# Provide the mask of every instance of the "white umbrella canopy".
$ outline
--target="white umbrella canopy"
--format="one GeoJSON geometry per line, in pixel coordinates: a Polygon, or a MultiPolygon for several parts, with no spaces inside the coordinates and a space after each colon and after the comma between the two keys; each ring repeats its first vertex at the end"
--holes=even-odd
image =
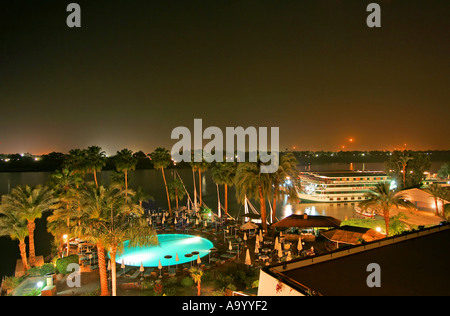
{"type": "Polygon", "coordinates": [[[298,243],[297,248],[298,252],[302,251],[303,247],[302,249],[302,241],[300,237],[298,243]]]}
{"type": "Polygon", "coordinates": [[[249,250],[248,248],[246,252],[245,263],[247,265],[251,265],[251,259],[249,250]]]}
{"type": "Polygon", "coordinates": [[[291,261],[292,259],[291,253],[289,250],[287,256],[286,261],[291,261]]]}

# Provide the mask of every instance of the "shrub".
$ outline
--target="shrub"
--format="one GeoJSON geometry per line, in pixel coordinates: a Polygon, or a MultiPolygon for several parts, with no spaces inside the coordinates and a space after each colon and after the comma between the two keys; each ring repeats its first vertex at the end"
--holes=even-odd
{"type": "Polygon", "coordinates": [[[56,270],[53,264],[49,263],[45,263],[40,267],[34,267],[29,269],[26,273],[30,276],[43,276],[46,274],[51,273],[55,273],[56,271],[56,270]]]}
{"type": "Polygon", "coordinates": [[[181,285],[187,287],[192,287],[194,285],[194,281],[190,277],[186,277],[181,280],[181,285]]]}
{"type": "Polygon", "coordinates": [[[67,266],[72,263],[79,263],[79,260],[78,255],[72,255],[63,258],[59,258],[56,262],[56,267],[58,272],[62,274],[67,274],[71,272],[72,271],[67,271],[67,266]]]}

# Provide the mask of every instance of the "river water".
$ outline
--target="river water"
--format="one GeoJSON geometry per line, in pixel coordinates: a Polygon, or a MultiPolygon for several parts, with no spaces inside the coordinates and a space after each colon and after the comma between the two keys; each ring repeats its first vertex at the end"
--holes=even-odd
{"type": "MultiPolygon", "coordinates": [[[[276,217],[281,219],[292,214],[301,214],[306,212],[310,215],[328,215],[342,220],[349,218],[357,217],[353,203],[338,204],[330,203],[302,203],[294,205],[290,205],[280,200],[277,204],[276,217]]],[[[167,201],[161,171],[153,170],[138,170],[130,172],[130,188],[135,189],[140,186],[155,199],[153,207],[167,208],[167,201]]],[[[44,172],[21,172],[19,173],[0,173],[0,195],[6,194],[13,188],[19,185],[28,185],[33,186],[46,183],[52,173],[44,172]]],[[[18,242],[11,240],[7,237],[0,237],[1,258],[0,263],[0,277],[13,274],[16,260],[20,258],[18,242]]],[[[363,163],[351,164],[334,163],[332,164],[313,165],[306,167],[301,167],[300,170],[316,171],[347,170],[384,170],[383,163],[363,163]]],[[[50,245],[53,238],[46,230],[46,222],[45,218],[36,221],[35,241],[36,254],[46,256],[50,254],[50,245]]],[[[209,173],[205,171],[202,175],[202,197],[205,203],[216,212],[217,208],[217,189],[209,173]]],[[[228,191],[228,208],[231,216],[236,217],[244,213],[244,207],[237,202],[235,196],[235,190],[232,186],[228,191]]],[[[190,169],[177,170],[192,198],[193,192],[193,175],[190,169]]],[[[103,171],[98,175],[100,184],[108,185],[111,171],[103,171]]],[[[433,163],[431,172],[436,172],[443,163],[433,163]]],[[[166,173],[167,182],[174,176],[173,171],[169,169],[166,173]]],[[[219,193],[223,202],[223,186],[219,186],[219,193]]],[[[186,205],[186,196],[180,204],[186,205]]],[[[196,174],[196,183],[198,191],[198,174],[196,174]]],[[[255,201],[254,206],[259,209],[258,205],[255,201]]]]}

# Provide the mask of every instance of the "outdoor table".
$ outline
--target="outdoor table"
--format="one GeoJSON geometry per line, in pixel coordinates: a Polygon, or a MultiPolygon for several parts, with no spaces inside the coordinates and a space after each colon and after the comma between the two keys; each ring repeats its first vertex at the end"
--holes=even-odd
{"type": "Polygon", "coordinates": [[[270,249],[268,248],[263,248],[262,247],[261,252],[266,253],[270,252],[270,249]]]}
{"type": "MultiPolygon", "coordinates": [[[[191,252],[190,254],[185,254],[184,256],[187,258],[191,258],[193,256],[191,252]]],[[[190,262],[190,263],[192,267],[192,259],[190,262]]]]}
{"type": "MultiPolygon", "coordinates": [[[[164,256],[164,258],[170,260],[172,257],[172,255],[168,255],[164,256]]],[[[168,266],[168,269],[170,269],[170,263],[168,266]]]]}
{"type": "Polygon", "coordinates": [[[261,255],[259,258],[263,261],[265,262],[268,258],[269,260],[269,256],[267,255],[261,255]]]}

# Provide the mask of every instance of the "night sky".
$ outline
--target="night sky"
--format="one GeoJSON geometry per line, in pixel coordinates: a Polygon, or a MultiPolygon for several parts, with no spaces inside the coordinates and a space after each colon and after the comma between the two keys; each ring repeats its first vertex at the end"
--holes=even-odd
{"type": "Polygon", "coordinates": [[[177,141],[169,139],[172,129],[178,126],[193,127],[193,118],[202,118],[204,126],[280,127],[280,149],[294,147],[298,150],[339,150],[344,146],[349,150],[366,150],[403,148],[406,142],[408,149],[449,149],[450,1],[420,0],[363,1],[359,0],[286,0],[122,1],[15,1],[0,1],[0,153],[29,153],[40,154],[98,145],[112,155],[123,147],[148,153],[158,146],[169,148],[177,141]],[[381,4],[381,28],[368,28],[366,6],[372,2],[381,4]],[[68,28],[66,6],[71,2],[81,5],[81,28],[68,28]]]}

